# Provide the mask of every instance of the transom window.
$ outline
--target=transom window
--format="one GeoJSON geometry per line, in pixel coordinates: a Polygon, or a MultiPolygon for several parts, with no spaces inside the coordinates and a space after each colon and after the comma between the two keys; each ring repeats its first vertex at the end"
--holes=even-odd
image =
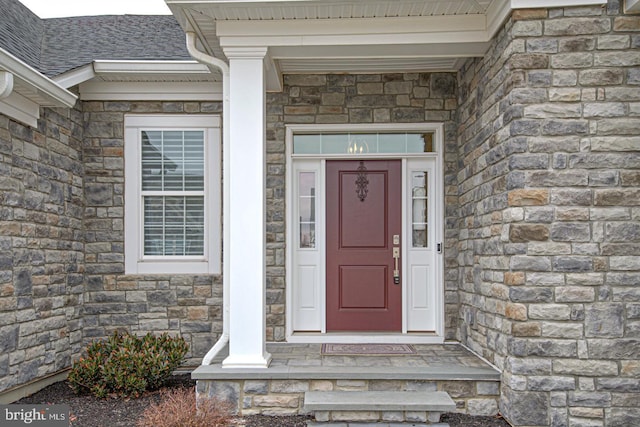
{"type": "Polygon", "coordinates": [[[390,133],[384,132],[377,132],[375,133],[329,133],[297,134],[293,135],[293,154],[328,154],[388,154],[392,153],[403,154],[434,153],[433,133],[415,132],[390,133]]]}

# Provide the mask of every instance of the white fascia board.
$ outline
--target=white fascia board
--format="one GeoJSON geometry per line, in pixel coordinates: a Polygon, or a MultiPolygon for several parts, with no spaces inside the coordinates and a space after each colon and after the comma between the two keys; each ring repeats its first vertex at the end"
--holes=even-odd
{"type": "Polygon", "coordinates": [[[482,31],[486,29],[486,20],[484,15],[471,15],[373,18],[295,20],[233,21],[220,21],[216,23],[216,32],[219,37],[241,36],[247,37],[254,36],[278,37],[297,36],[346,36],[369,35],[384,35],[420,33],[429,33],[467,31],[482,31]]]}
{"type": "Polygon", "coordinates": [[[507,17],[511,14],[512,10],[510,6],[510,0],[494,0],[490,5],[488,9],[486,14],[487,24],[487,32],[489,37],[492,38],[502,27],[507,17]]]}
{"type": "Polygon", "coordinates": [[[286,60],[291,59],[320,61],[324,59],[341,60],[378,60],[382,58],[390,60],[403,59],[455,57],[484,56],[490,43],[477,41],[472,43],[457,43],[453,44],[441,43],[405,45],[381,45],[359,46],[348,45],[344,46],[294,46],[274,47],[270,48],[270,56],[275,60],[286,60]]]}
{"type": "Polygon", "coordinates": [[[207,66],[196,61],[187,60],[181,61],[146,61],[124,60],[96,60],[92,66],[96,74],[135,74],[139,73],[144,74],[210,74],[211,72],[207,66]]]}
{"type": "Polygon", "coordinates": [[[555,8],[570,7],[581,6],[604,5],[608,2],[605,0],[511,0],[511,9],[545,8],[555,8]]]}
{"type": "MultiPolygon", "coordinates": [[[[283,3],[283,0],[165,0],[165,2],[171,9],[171,6],[183,6],[204,5],[208,4],[213,5],[225,5],[238,6],[255,4],[258,5],[262,3],[283,3]]],[[[309,3],[318,2],[318,0],[286,0],[286,3],[309,3]]],[[[335,3],[342,0],[333,0],[333,3],[335,3]]]]}
{"type": "MultiPolygon", "coordinates": [[[[0,68],[13,74],[15,79],[32,88],[35,93],[49,102],[42,106],[62,107],[73,107],[77,99],[76,95],[70,92],[42,74],[30,66],[3,49],[0,48],[0,68]]],[[[29,94],[23,94],[24,96],[29,97],[29,94]]]]}
{"type": "Polygon", "coordinates": [[[91,101],[99,100],[108,101],[133,101],[138,100],[161,101],[222,101],[223,96],[222,83],[218,82],[85,82],[80,85],[80,96],[82,100],[91,101]]]}
{"type": "Polygon", "coordinates": [[[490,39],[486,29],[486,17],[482,15],[466,15],[464,16],[391,18],[309,20],[303,22],[299,20],[285,21],[226,21],[217,23],[217,31],[221,46],[225,47],[256,46],[339,46],[372,45],[376,46],[393,45],[450,43],[470,43],[485,42],[490,39]]]}
{"type": "Polygon", "coordinates": [[[294,46],[320,46],[361,46],[414,45],[431,45],[445,43],[449,44],[474,43],[483,43],[490,40],[486,31],[481,31],[428,33],[416,34],[372,35],[337,36],[314,36],[292,37],[220,37],[220,43],[224,48],[239,47],[272,46],[283,47],[294,46]]]}
{"type": "Polygon", "coordinates": [[[34,128],[37,127],[37,120],[40,118],[39,111],[40,106],[36,103],[19,94],[14,92],[4,99],[0,100],[0,113],[34,128]]]}
{"type": "Polygon", "coordinates": [[[624,12],[627,13],[640,13],[640,0],[625,0],[624,7],[624,12]]]}
{"type": "Polygon", "coordinates": [[[62,87],[67,89],[74,86],[92,79],[96,76],[92,63],[84,66],[61,74],[52,78],[52,80],[62,87]]]}

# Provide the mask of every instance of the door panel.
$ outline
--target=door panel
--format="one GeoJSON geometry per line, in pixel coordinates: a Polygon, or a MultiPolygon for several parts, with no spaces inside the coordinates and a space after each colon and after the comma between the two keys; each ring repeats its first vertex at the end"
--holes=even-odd
{"type": "MultiPolygon", "coordinates": [[[[356,193],[354,182],[359,175],[344,170],[340,174],[340,210],[346,217],[340,218],[345,226],[339,227],[340,239],[340,248],[376,248],[385,249],[388,240],[386,207],[387,201],[381,193],[368,194],[362,202],[356,193]]],[[[388,177],[385,172],[367,172],[368,185],[367,190],[387,192],[386,181],[388,177]]],[[[329,186],[327,191],[331,191],[329,186]]]]}
{"type": "Polygon", "coordinates": [[[400,160],[362,160],[326,161],[327,182],[326,195],[327,228],[326,233],[326,280],[327,296],[326,331],[402,331],[402,286],[394,283],[393,235],[401,235],[401,183],[402,169],[400,160]]]}
{"type": "Polygon", "coordinates": [[[339,283],[340,285],[340,306],[344,309],[365,309],[369,308],[380,309],[386,308],[387,304],[387,280],[388,270],[386,266],[341,266],[339,283]]]}

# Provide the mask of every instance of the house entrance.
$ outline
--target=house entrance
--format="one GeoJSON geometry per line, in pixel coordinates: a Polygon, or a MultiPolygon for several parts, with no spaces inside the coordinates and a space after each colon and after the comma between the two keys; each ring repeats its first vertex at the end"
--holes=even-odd
{"type": "Polygon", "coordinates": [[[442,258],[441,254],[443,229],[442,126],[437,124],[401,125],[370,125],[324,126],[324,133],[312,126],[298,125],[288,127],[287,206],[287,305],[287,339],[293,342],[442,342],[444,334],[442,258]]]}
{"type": "Polygon", "coordinates": [[[402,332],[402,307],[401,262],[400,258],[402,225],[401,217],[402,209],[402,169],[400,160],[339,160],[326,162],[326,327],[327,331],[389,331],[402,332]]]}

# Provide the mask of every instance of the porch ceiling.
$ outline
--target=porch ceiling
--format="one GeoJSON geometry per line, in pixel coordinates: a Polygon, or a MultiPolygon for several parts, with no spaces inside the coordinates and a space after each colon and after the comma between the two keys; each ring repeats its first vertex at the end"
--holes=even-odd
{"type": "Polygon", "coordinates": [[[496,0],[339,0],[284,0],[243,1],[225,0],[197,1],[180,0],[167,2],[171,4],[191,4],[193,9],[209,16],[217,20],[263,20],[367,18],[454,15],[485,14],[492,3],[496,3],[496,0]]]}
{"type": "Polygon", "coordinates": [[[605,0],[308,0],[165,0],[185,30],[196,32],[204,50],[219,58],[225,58],[225,49],[244,47],[268,47],[268,89],[279,90],[282,73],[315,73],[338,72],[354,73],[456,71],[466,58],[484,55],[492,38],[512,9],[532,7],[558,7],[605,3],[605,0]]]}

